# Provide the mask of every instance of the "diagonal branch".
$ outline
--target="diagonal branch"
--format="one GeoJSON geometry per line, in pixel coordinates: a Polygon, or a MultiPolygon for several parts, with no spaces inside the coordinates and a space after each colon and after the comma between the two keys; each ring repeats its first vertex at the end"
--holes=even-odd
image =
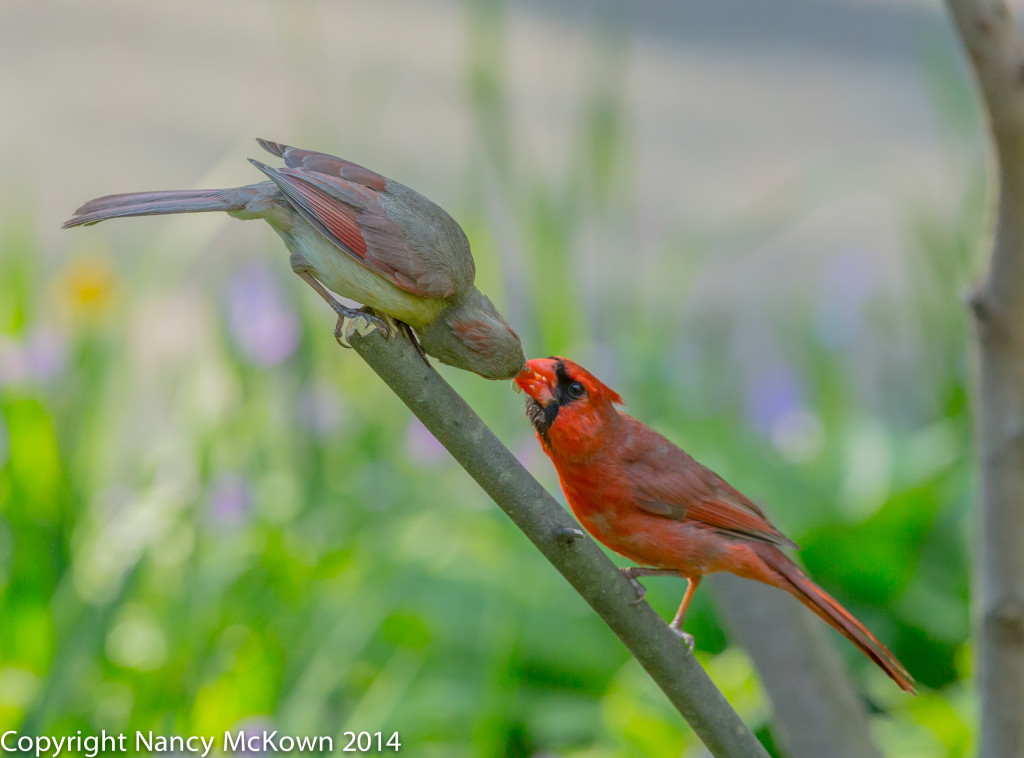
{"type": "Polygon", "coordinates": [[[764,748],[731,707],[682,642],[647,603],[635,604],[636,592],[592,539],[585,535],[573,519],[519,463],[460,396],[418,354],[406,339],[387,340],[376,330],[365,336],[352,335],[349,343],[465,469],[606,622],[673,703],[714,756],[733,758],[768,758],[764,748]]]}
{"type": "Polygon", "coordinates": [[[998,174],[997,216],[988,271],[971,299],[975,320],[977,367],[975,401],[979,469],[973,615],[978,642],[977,666],[981,711],[981,757],[990,758],[1024,756],[1024,586],[1024,41],[1004,0],[946,0],[980,88],[988,115],[998,174]]]}

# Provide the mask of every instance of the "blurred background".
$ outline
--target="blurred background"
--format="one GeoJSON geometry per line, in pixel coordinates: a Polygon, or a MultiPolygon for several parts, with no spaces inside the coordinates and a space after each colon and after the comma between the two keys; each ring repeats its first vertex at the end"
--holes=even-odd
{"type": "MultiPolygon", "coordinates": [[[[116,192],[244,185],[261,179],[244,157],[260,157],[255,136],[339,154],[412,186],[447,208],[466,230],[477,258],[478,280],[521,334],[529,356],[563,353],[589,367],[626,397],[630,413],[653,425],[759,502],[797,543],[809,572],[886,642],[923,685],[920,698],[906,698],[847,642],[830,635],[871,711],[872,732],[888,756],[965,756],[973,743],[967,567],[971,482],[962,293],[979,271],[973,247],[985,225],[985,140],[968,78],[941,4],[919,0],[762,0],[502,3],[497,0],[289,1],[0,0],[0,379],[0,731],[57,734],[151,730],[188,735],[267,725],[293,735],[397,730],[410,756],[701,756],[702,746],[612,634],[355,355],[334,345],[332,313],[288,268],[285,248],[267,226],[215,214],[126,220],[62,233],[58,227],[85,199],[116,192]]],[[[688,621],[702,664],[776,756],[771,710],[748,658],[722,634],[708,591],[699,593],[688,621]]],[[[440,369],[545,485],[558,484],[508,385],[440,369]]],[[[681,581],[650,579],[648,600],[669,617],[685,588],[681,581]]]]}

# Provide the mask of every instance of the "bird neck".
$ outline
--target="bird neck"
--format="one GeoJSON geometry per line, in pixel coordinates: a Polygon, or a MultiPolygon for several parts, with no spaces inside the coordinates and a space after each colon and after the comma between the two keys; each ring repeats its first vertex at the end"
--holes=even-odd
{"type": "Polygon", "coordinates": [[[624,430],[623,417],[612,404],[603,403],[571,403],[560,408],[557,418],[544,435],[539,435],[543,446],[557,466],[560,461],[575,467],[593,465],[618,452],[621,447],[621,440],[624,430]]]}

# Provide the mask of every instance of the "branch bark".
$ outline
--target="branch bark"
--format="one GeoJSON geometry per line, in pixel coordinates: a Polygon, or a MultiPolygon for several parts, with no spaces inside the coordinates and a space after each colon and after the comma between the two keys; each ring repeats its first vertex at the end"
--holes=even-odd
{"type": "Polygon", "coordinates": [[[780,743],[788,758],[880,758],[881,754],[872,741],[866,712],[862,701],[854,690],[823,624],[790,596],[777,590],[729,574],[717,574],[709,577],[717,607],[733,639],[746,649],[759,672],[772,703],[780,743]]]}
{"type": "Polygon", "coordinates": [[[1004,0],[946,0],[972,67],[988,114],[998,174],[997,212],[988,271],[971,299],[975,325],[977,366],[975,401],[979,470],[973,613],[977,640],[977,669],[981,711],[981,757],[986,758],[1024,758],[1024,516],[1024,41],[1004,0]]]}
{"type": "Polygon", "coordinates": [[[460,396],[434,370],[426,365],[406,339],[387,340],[376,330],[365,336],[353,335],[349,343],[398,396],[602,618],[657,683],[714,756],[733,758],[768,758],[767,752],[731,707],[682,642],[647,603],[634,604],[637,593],[595,543],[501,443],[460,396]]]}

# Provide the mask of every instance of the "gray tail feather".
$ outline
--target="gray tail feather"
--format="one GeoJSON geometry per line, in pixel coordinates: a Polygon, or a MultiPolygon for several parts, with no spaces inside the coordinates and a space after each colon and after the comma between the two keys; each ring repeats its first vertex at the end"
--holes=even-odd
{"type": "Polygon", "coordinates": [[[198,212],[243,210],[253,194],[249,187],[222,190],[194,190],[142,192],[105,196],[87,202],[76,211],[73,217],[63,224],[61,228],[67,228],[94,224],[107,219],[123,217],[198,212]]]}
{"type": "Polygon", "coordinates": [[[293,149],[291,146],[257,137],[256,141],[263,149],[272,154],[279,157],[284,157],[286,151],[293,149]]]}

